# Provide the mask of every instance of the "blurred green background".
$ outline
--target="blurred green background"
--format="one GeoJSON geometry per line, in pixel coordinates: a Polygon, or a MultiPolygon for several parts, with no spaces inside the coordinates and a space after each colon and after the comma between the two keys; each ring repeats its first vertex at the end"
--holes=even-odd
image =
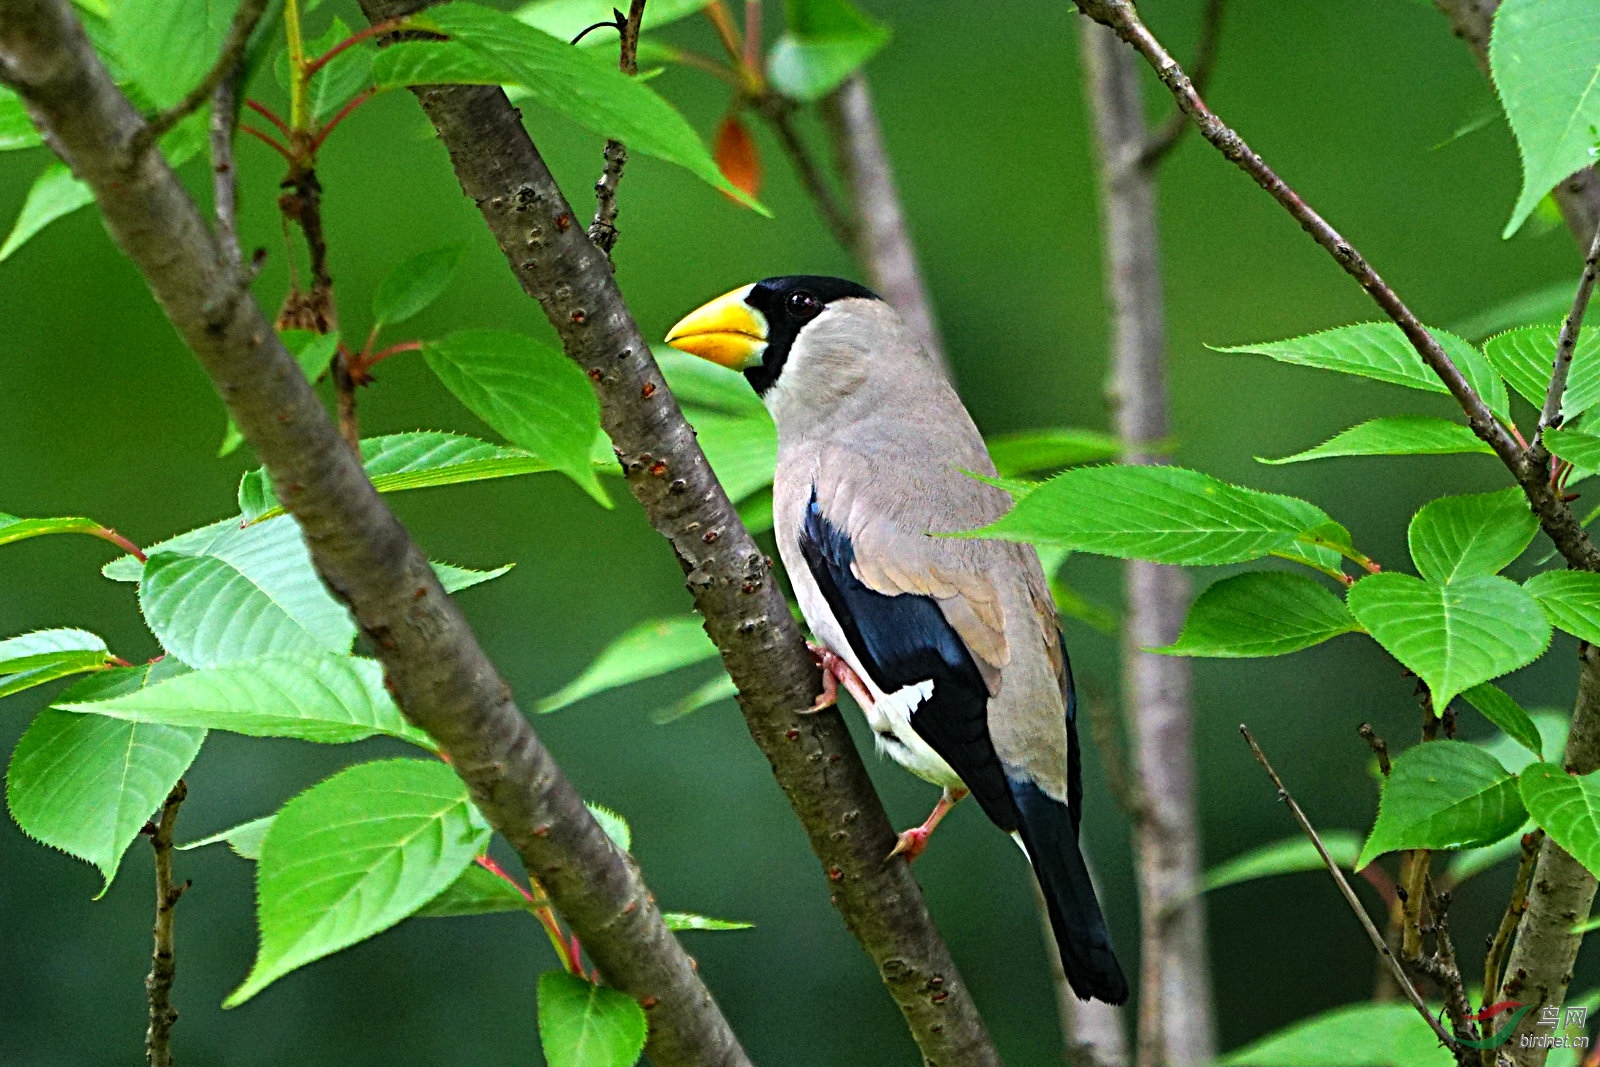
{"type": "MultiPolygon", "coordinates": [[[[963,396],[986,433],[1055,424],[1104,428],[1105,330],[1095,192],[1079,73],[1076,18],[1067,2],[864,0],[896,36],[868,69],[963,396]]],[[[1211,102],[1376,264],[1427,322],[1447,326],[1503,297],[1578,274],[1580,254],[1563,228],[1498,239],[1520,181],[1515,148],[1503,122],[1448,140],[1495,106],[1489,87],[1431,5],[1390,0],[1233,0],[1211,102]]],[[[770,1065],[916,1063],[916,1052],[870,965],[842,927],[803,836],[730,702],[662,727],[647,715],[705,678],[690,673],[586,701],[535,724],[582,792],[633,821],[636,853],[663,906],[754,921],[751,932],[683,935],[756,1062],[770,1065]]],[[[1204,344],[1267,340],[1375,316],[1365,297],[1252,183],[1192,135],[1163,169],[1161,207],[1179,461],[1245,484],[1303,494],[1351,527],[1364,550],[1391,567],[1405,567],[1404,524],[1428,496],[1502,485],[1492,458],[1344,459],[1282,469],[1257,465],[1379,413],[1451,413],[1445,398],[1206,350],[1204,344]]],[[[216,397],[91,212],[55,225],[0,267],[0,509],[21,515],[90,514],[144,544],[229,514],[247,453],[213,459],[224,421],[216,397]]],[[[229,1014],[217,1006],[247,971],[255,944],[251,864],[215,847],[180,856],[179,875],[195,882],[180,906],[177,1052],[183,1064],[537,1063],[533,986],[553,956],[527,916],[415,921],[294,974],[229,1014]]],[[[555,475],[392,496],[391,502],[430,555],[473,567],[518,562],[510,575],[461,599],[525,708],[569,679],[611,638],[636,621],[688,609],[679,570],[626,494],[607,512],[555,475]]],[[[1294,830],[1235,733],[1247,721],[1320,827],[1365,830],[1377,801],[1357,723],[1369,719],[1397,745],[1416,736],[1412,683],[1372,643],[1349,636],[1286,660],[1196,663],[1197,734],[1205,852],[1212,863],[1294,830]]],[[[129,1064],[141,1058],[152,895],[148,851],[138,842],[104,900],[93,868],[31,843],[7,820],[0,828],[0,1064],[129,1064]]],[[[394,93],[364,108],[329,145],[322,169],[334,277],[347,324],[361,330],[372,287],[403,256],[469,236],[468,264],[445,298],[412,324],[420,337],[474,325],[549,330],[516,286],[411,99],[394,93]]],[[[630,162],[623,188],[619,277],[648,336],[713,294],[776,272],[855,273],[818,222],[769,135],[759,131],[774,220],[740,209],[681,171],[644,158],[630,162]]],[[[1220,891],[1208,901],[1219,1027],[1225,1049],[1306,1014],[1370,995],[1373,955],[1327,879],[1301,874],[1220,891]]],[[[933,909],[1009,1063],[1056,1063],[1060,1038],[1025,863],[975,808],[963,806],[916,869],[933,909]]],[[[129,660],[156,654],[129,587],[98,576],[108,545],[51,537],[0,549],[0,635],[53,625],[94,628],[129,660]]],[[[263,813],[347,762],[381,753],[213,735],[192,771],[178,837],[189,840],[263,813]]],[[[488,434],[409,357],[399,357],[361,397],[367,433],[446,428],[488,434]]],[[[1125,821],[1108,797],[1092,750],[1086,827],[1120,954],[1136,966],[1137,926],[1125,821]]],[[[270,308],[283,293],[286,257],[274,205],[278,158],[244,139],[245,238],[270,253],[259,291],[270,308]]],[[[597,139],[529,108],[527,122],[569,195],[584,211],[600,161],[597,139]]],[[[1451,916],[1471,974],[1511,879],[1504,866],[1461,891],[1451,916]]],[[[1570,640],[1559,635],[1552,655],[1504,683],[1527,706],[1569,706],[1574,675],[1570,640]]],[[[1066,632],[1084,698],[1116,699],[1115,643],[1072,622],[1066,632]]],[[[671,70],[654,83],[709,135],[726,105],[726,87],[693,71],[671,70]]],[[[932,788],[869,756],[895,822],[918,822],[934,798],[932,788]]],[[[1146,0],[1145,18],[1182,56],[1192,43],[1199,0],[1146,0]]],[[[14,213],[44,158],[39,150],[0,156],[0,216],[14,213]]],[[[1118,596],[1117,565],[1082,557],[1067,566],[1073,584],[1108,603],[1118,596]]],[[[0,744],[9,749],[50,692],[32,691],[0,706],[0,744]]],[[[710,27],[690,20],[665,38],[712,53],[710,27]]],[[[1152,114],[1167,110],[1150,78],[1152,114]]],[[[1578,989],[1598,976],[1581,960],[1578,989]]]]}

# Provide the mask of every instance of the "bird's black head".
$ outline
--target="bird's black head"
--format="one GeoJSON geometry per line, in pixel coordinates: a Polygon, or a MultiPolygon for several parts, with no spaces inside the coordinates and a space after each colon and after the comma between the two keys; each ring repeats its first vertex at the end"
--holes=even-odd
{"type": "Polygon", "coordinates": [[[767,278],[752,286],[743,301],[763,316],[766,323],[766,346],[760,361],[744,368],[743,372],[759,395],[764,395],[775,383],[790,353],[792,346],[802,327],[820,314],[832,301],[849,298],[880,299],[875,293],[858,283],[836,277],[813,275],[791,275],[767,278]]]}

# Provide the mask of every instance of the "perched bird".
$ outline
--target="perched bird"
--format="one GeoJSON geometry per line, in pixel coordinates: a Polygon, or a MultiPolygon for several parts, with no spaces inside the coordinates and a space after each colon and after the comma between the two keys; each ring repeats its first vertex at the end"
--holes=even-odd
{"type": "Polygon", "coordinates": [[[672,346],[744,373],[775,419],[779,446],[773,491],[776,539],[800,608],[822,647],[816,650],[827,688],[817,707],[826,707],[841,682],[856,696],[883,752],[945,792],[926,823],[901,835],[894,852],[914,859],[943,815],[969,791],[992,821],[1024,847],[1042,888],[1067,978],[1078,998],[1123,1003],[1129,994],[1079,847],[1082,792],[1072,679],[1051,595],[1035,549],[1019,543],[934,536],[987,525],[1009,509],[1009,495],[967,474],[996,474],[982,438],[942,370],[889,306],[858,283],[822,276],[785,276],[750,284],[712,301],[678,322],[666,340],[672,346]]]}

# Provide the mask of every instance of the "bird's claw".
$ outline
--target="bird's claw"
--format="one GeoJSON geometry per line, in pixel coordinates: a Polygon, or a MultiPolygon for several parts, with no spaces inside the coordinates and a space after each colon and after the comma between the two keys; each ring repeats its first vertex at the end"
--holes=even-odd
{"type": "Polygon", "coordinates": [[[827,647],[816,643],[808,642],[807,647],[813,659],[821,670],[823,678],[823,689],[811,706],[802,710],[801,714],[813,714],[834,706],[837,702],[838,690],[841,682],[863,708],[871,707],[874,701],[864,682],[848,662],[827,647]]]}
{"type": "Polygon", "coordinates": [[[926,848],[931,832],[929,828],[919,826],[902,832],[898,836],[897,844],[885,860],[891,860],[898,855],[904,855],[908,864],[915,861],[926,848]]]}

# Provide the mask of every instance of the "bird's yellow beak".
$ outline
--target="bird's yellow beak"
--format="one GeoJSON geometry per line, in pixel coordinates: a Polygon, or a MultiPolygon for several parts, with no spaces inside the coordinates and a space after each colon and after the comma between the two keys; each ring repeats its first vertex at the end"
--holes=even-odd
{"type": "Polygon", "coordinates": [[[767,344],[768,330],[765,316],[744,302],[752,287],[746,286],[712,300],[680,320],[669,332],[665,342],[671,346],[733,370],[742,370],[760,360],[767,344]]]}

